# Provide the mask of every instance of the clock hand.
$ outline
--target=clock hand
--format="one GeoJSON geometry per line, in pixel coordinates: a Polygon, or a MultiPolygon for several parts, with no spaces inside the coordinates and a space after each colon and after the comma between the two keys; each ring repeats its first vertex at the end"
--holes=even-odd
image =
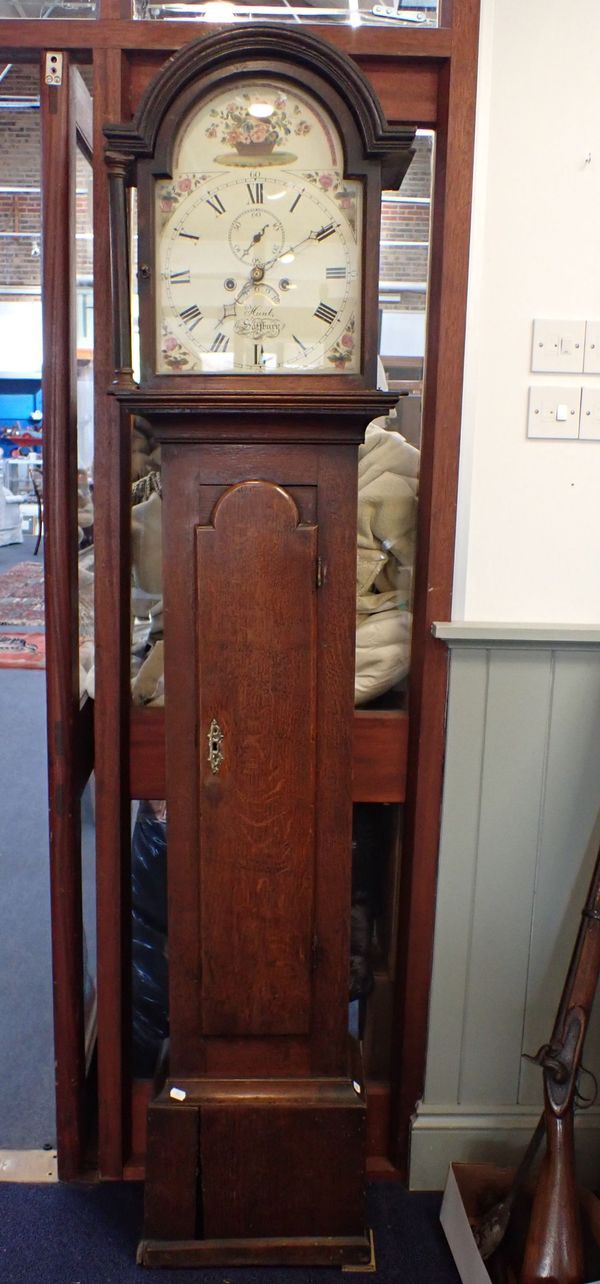
{"type": "Polygon", "coordinates": [[[263,228],[254,235],[250,244],[244,252],[242,257],[245,257],[257,243],[261,240],[270,224],[266,224],[263,228]]]}
{"type": "Polygon", "coordinates": [[[217,329],[223,322],[227,318],[235,315],[237,302],[241,296],[240,293],[236,298],[232,304],[224,304],[222,313],[215,323],[215,329],[217,329]]]}
{"type": "Polygon", "coordinates": [[[312,231],[294,245],[282,250],[282,252],[264,264],[265,270],[272,266],[286,255],[292,254],[303,245],[308,242],[317,240],[318,241],[325,239],[335,231],[341,224],[329,224],[323,226],[315,231],[312,231]]]}
{"type": "Polygon", "coordinates": [[[228,304],[224,304],[222,313],[215,323],[216,330],[224,320],[231,316],[235,316],[237,305],[245,295],[250,290],[257,284],[256,280],[253,274],[258,269],[254,268],[249,278],[244,284],[232,302],[228,304]]]}

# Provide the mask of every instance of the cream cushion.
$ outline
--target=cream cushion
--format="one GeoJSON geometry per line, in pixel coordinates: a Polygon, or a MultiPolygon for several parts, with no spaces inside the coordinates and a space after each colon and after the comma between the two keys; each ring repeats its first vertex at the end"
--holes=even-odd
{"type": "Polygon", "coordinates": [[[359,449],[358,488],[357,582],[355,702],[362,704],[379,696],[402,680],[408,672],[410,661],[412,578],[415,548],[419,462],[419,451],[408,443],[400,434],[374,422],[367,429],[363,445],[359,449]]]}

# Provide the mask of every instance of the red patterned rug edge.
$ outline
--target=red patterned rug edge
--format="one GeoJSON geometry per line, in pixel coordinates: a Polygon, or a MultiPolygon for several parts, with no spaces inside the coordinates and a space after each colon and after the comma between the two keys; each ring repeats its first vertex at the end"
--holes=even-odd
{"type": "Polygon", "coordinates": [[[0,669],[35,669],[39,670],[45,668],[45,633],[24,633],[6,632],[0,634],[0,669]]]}
{"type": "Polygon", "coordinates": [[[23,561],[0,571],[0,627],[18,631],[24,627],[44,629],[44,564],[30,561],[23,561]]]}

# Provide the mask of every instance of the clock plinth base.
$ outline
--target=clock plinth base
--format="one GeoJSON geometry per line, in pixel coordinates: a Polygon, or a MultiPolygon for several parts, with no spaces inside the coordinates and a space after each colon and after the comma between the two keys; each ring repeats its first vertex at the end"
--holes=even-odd
{"type": "Polygon", "coordinates": [[[366,1101],[350,1079],[309,1078],[268,1080],[171,1079],[149,1108],[144,1233],[137,1259],[147,1266],[265,1264],[360,1264],[370,1261],[370,1241],[365,1226],[365,1151],[366,1101]],[[174,1087],[184,1098],[176,1101],[170,1094],[174,1087]]]}

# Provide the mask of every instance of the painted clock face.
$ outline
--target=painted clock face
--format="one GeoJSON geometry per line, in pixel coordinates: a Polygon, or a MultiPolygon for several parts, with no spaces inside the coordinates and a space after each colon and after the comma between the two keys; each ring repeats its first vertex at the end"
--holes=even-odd
{"type": "Polygon", "coordinates": [[[204,102],[183,128],[175,153],[173,178],[156,182],[156,243],[160,287],[157,293],[156,341],[158,373],[282,374],[356,372],[360,370],[361,323],[362,185],[343,178],[343,156],[339,136],[319,105],[282,82],[245,79],[204,102]]]}

